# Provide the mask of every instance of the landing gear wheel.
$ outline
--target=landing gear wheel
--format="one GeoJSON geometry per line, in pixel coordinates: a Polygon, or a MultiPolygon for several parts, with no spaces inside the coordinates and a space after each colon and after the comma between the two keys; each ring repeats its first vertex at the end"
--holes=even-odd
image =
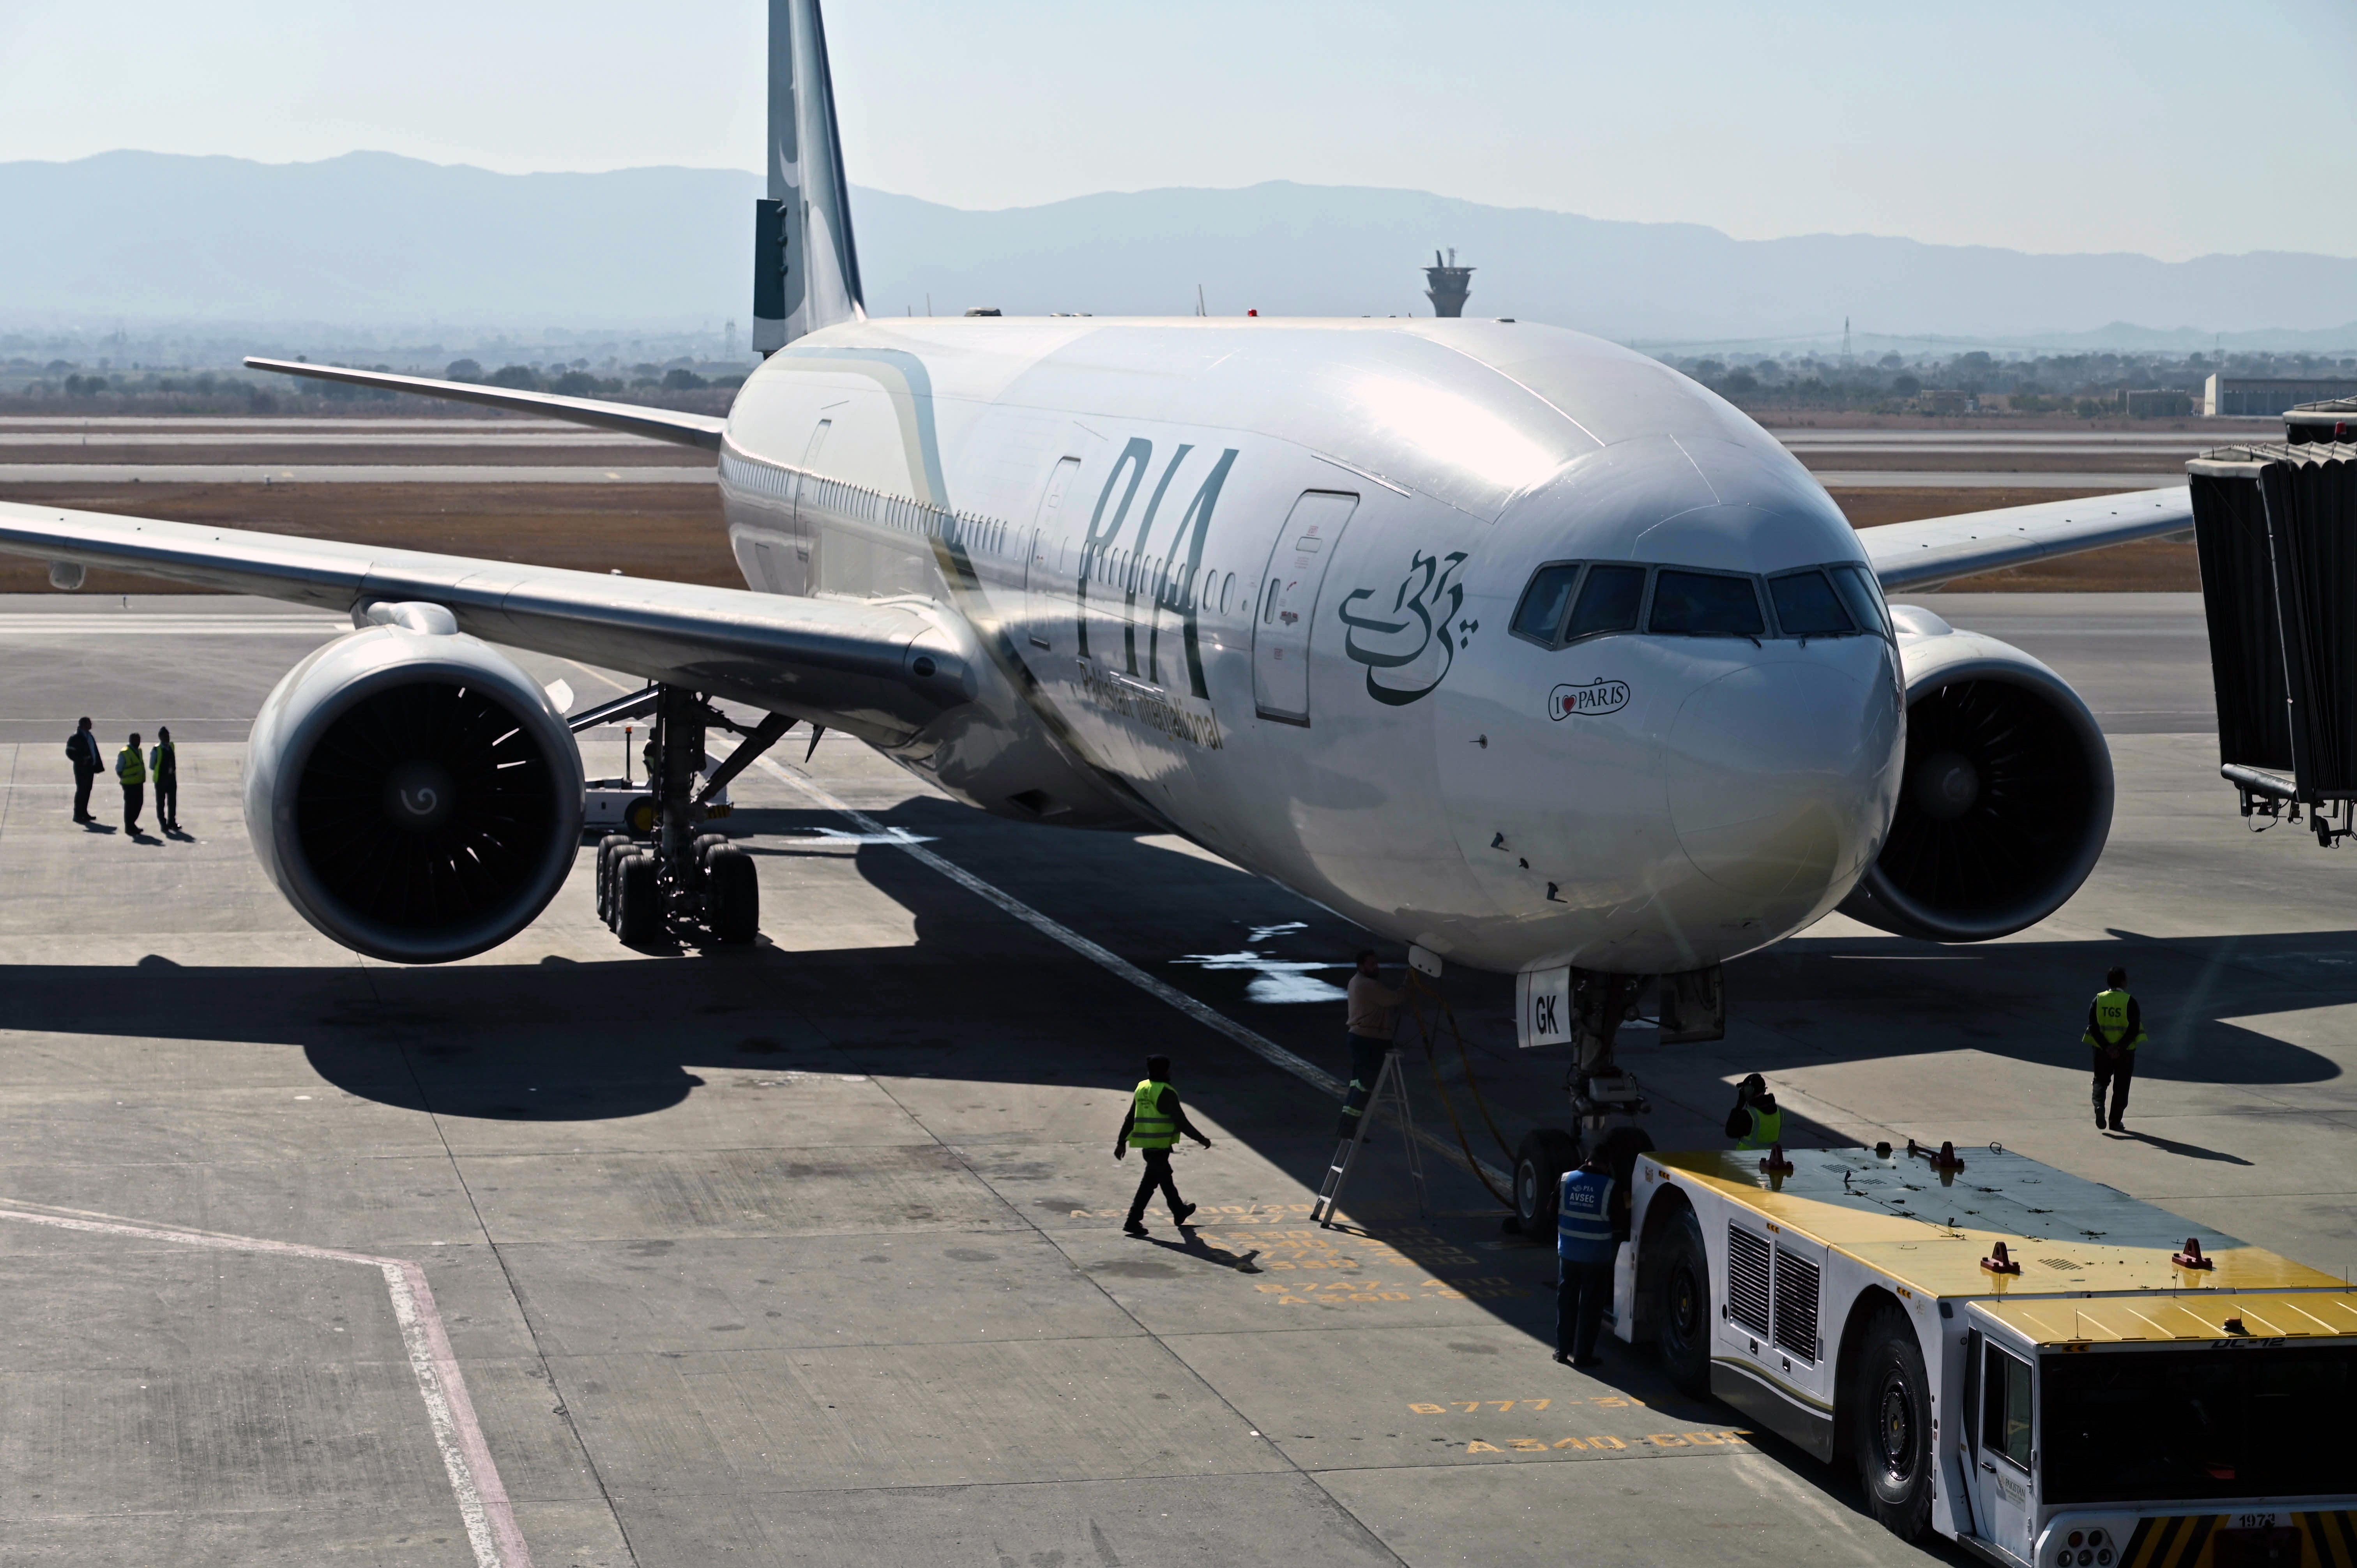
{"type": "Polygon", "coordinates": [[[1664,1372],[1681,1393],[1696,1400],[1709,1394],[1710,1291],[1707,1262],[1699,1222],[1689,1208],[1674,1218],[1651,1248],[1657,1249],[1652,1311],[1659,1357],[1664,1372]]]}
{"type": "Polygon", "coordinates": [[[652,944],[662,933],[664,927],[656,863],[651,855],[642,852],[630,852],[619,858],[614,870],[614,930],[626,946],[639,947],[652,944]]]}
{"type": "Polygon", "coordinates": [[[1578,1164],[1581,1156],[1579,1141],[1568,1133],[1554,1129],[1537,1129],[1525,1135],[1517,1152],[1513,1192],[1515,1209],[1513,1230],[1530,1238],[1544,1238],[1554,1227],[1561,1176],[1578,1164]]]}
{"type": "Polygon", "coordinates": [[[612,884],[612,865],[617,855],[633,843],[627,834],[614,833],[601,837],[597,847],[596,897],[597,911],[601,921],[610,922],[609,908],[612,884]]]}
{"type": "Polygon", "coordinates": [[[1928,1530],[1932,1493],[1932,1465],[1928,1381],[1920,1345],[1907,1317],[1893,1306],[1880,1308],[1867,1328],[1855,1380],[1853,1446],[1868,1506],[1879,1522],[1904,1541],[1915,1541],[1928,1530]]]}
{"type": "Polygon", "coordinates": [[[724,843],[711,850],[705,860],[706,886],[712,932],[716,942],[725,945],[745,945],[756,940],[759,926],[759,887],[754,860],[742,848],[724,843]]]}
{"type": "Polygon", "coordinates": [[[709,859],[713,852],[730,843],[727,835],[717,832],[700,833],[692,841],[689,858],[700,876],[707,872],[709,859]]]}

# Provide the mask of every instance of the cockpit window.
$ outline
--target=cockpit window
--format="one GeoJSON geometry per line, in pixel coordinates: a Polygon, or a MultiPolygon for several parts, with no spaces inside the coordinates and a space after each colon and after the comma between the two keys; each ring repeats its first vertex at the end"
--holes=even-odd
{"type": "Polygon", "coordinates": [[[1847,635],[1858,630],[1858,625],[1843,605],[1824,574],[1815,569],[1770,579],[1769,585],[1780,630],[1784,637],[1803,637],[1847,635]]]}
{"type": "Polygon", "coordinates": [[[1555,639],[1581,568],[1575,564],[1544,566],[1533,578],[1512,619],[1512,629],[1517,634],[1551,646],[1555,639]]]}
{"type": "Polygon", "coordinates": [[[1655,634],[1759,637],[1765,633],[1765,624],[1752,579],[1665,569],[1658,574],[1649,629],[1655,634]]]}
{"type": "Polygon", "coordinates": [[[1590,570],[1566,631],[1566,641],[1602,633],[1634,631],[1644,588],[1645,567],[1630,565],[1598,565],[1590,570]]]}
{"type": "Polygon", "coordinates": [[[1855,564],[1841,564],[1831,568],[1833,577],[1845,603],[1861,626],[1878,627],[1886,637],[1895,636],[1878,585],[1868,569],[1855,564]]]}

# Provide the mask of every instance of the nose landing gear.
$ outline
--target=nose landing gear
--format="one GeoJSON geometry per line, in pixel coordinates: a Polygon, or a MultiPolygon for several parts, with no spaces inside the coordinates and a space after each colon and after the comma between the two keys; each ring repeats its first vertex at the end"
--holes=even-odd
{"type": "Polygon", "coordinates": [[[759,880],[750,856],[724,834],[705,831],[705,803],[794,725],[794,718],[772,714],[749,731],[726,716],[699,693],[676,686],[650,687],[654,716],[649,768],[650,811],[644,813],[644,842],[625,832],[608,835],[598,845],[597,894],[599,915],[627,946],[646,946],[669,939],[726,946],[751,944],[759,929],[759,880]],[[735,752],[707,777],[703,772],[706,730],[724,728],[741,737],[735,752]]]}

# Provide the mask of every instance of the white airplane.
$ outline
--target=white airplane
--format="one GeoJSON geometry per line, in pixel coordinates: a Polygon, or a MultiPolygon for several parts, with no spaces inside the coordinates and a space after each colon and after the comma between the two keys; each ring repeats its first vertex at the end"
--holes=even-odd
{"type": "Polygon", "coordinates": [[[2114,799],[2107,746],[2082,700],[2038,660],[1883,599],[1882,592],[2191,527],[2181,487],[1857,531],[1797,459],[1737,408],[1652,359],[1575,332],[1513,320],[866,317],[817,0],[771,0],[770,185],[758,216],[757,346],[769,353],[724,418],[306,364],[248,360],[272,371],[492,404],[712,448],[744,590],[710,588],[23,505],[0,506],[0,549],[48,558],[60,586],[99,565],[350,611],[360,628],[300,663],[253,725],[245,805],[254,846],[297,910],[336,941],[392,960],[437,962],[485,950],[530,924],[571,869],[580,843],[582,773],[566,718],[494,643],[637,672],[650,690],[571,722],[652,710],[662,739],[652,850],[600,850],[600,897],[626,933],[695,922],[724,941],[755,934],[751,861],[700,834],[698,766],[715,698],[768,712],[735,754],[745,760],[797,722],[848,733],[975,809],[1028,822],[1176,832],[1439,963],[1520,974],[1524,1043],[1576,1037],[1597,1068],[1643,982],[1659,977],[1675,1035],[1717,1027],[1717,967],[1841,909],[1886,930],[1950,941],[1994,939],[2042,918],[2074,893],[2103,850],[2114,799]]]}

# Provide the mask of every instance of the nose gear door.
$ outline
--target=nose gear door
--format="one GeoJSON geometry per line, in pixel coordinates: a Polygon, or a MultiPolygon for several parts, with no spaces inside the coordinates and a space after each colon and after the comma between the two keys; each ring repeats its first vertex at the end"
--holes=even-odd
{"type": "Polygon", "coordinates": [[[1309,665],[1313,626],[1322,584],[1340,540],[1360,498],[1353,494],[1308,490],[1297,500],[1273,546],[1257,596],[1253,644],[1255,705],[1259,717],[1307,726],[1310,723],[1309,665]]]}

